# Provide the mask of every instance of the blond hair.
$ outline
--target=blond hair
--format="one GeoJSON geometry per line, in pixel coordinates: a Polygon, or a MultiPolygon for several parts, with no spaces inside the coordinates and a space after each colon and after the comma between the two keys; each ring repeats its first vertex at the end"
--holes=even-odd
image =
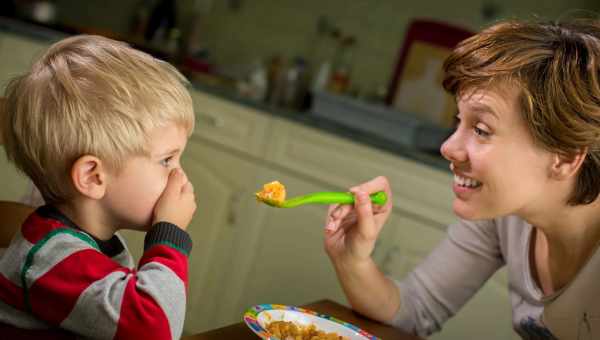
{"type": "Polygon", "coordinates": [[[535,23],[515,21],[501,22],[460,43],[444,63],[445,77],[443,83],[447,91],[459,96],[465,91],[488,86],[517,86],[520,90],[519,99],[523,117],[536,143],[551,152],[570,157],[584,150],[588,150],[585,160],[578,173],[575,186],[567,203],[571,205],[586,204],[593,202],[600,192],[600,21],[588,19],[577,19],[570,22],[558,23],[535,23]]]}
{"type": "Polygon", "coordinates": [[[107,164],[110,170],[118,172],[128,156],[148,154],[148,136],[151,130],[173,123],[185,129],[190,136],[194,126],[194,117],[191,97],[186,88],[187,81],[173,66],[120,42],[99,36],[79,35],[62,40],[54,44],[32,66],[29,72],[12,80],[6,88],[0,129],[7,157],[35,183],[47,202],[61,202],[67,200],[72,193],[69,177],[70,170],[75,160],[86,154],[94,155],[107,164]]]}

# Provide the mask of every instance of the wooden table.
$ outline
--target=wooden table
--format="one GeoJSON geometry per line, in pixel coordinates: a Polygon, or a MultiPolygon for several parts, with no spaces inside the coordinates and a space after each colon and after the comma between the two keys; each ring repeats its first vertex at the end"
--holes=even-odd
{"type": "MultiPolygon", "coordinates": [[[[313,310],[319,313],[329,315],[350,323],[382,339],[407,340],[419,340],[419,338],[394,328],[368,319],[357,314],[347,307],[329,300],[321,300],[301,307],[308,309],[313,310]]],[[[232,325],[198,334],[182,337],[182,340],[222,340],[226,339],[245,340],[258,340],[259,338],[248,328],[244,322],[240,322],[232,325]]]]}

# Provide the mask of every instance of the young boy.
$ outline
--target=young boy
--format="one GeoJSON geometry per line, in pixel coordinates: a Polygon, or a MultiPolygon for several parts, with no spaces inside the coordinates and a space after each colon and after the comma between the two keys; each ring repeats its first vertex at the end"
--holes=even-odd
{"type": "Polygon", "coordinates": [[[23,337],[64,337],[68,335],[107,339],[168,339],[181,337],[185,310],[188,265],[187,260],[192,244],[186,229],[196,208],[193,188],[181,168],[180,158],[195,124],[191,98],[185,87],[185,78],[171,66],[122,43],[101,37],[84,35],[68,38],[55,44],[33,65],[28,73],[11,81],[6,90],[6,101],[0,113],[3,140],[8,158],[33,181],[47,203],[28,218],[0,261],[0,333],[23,337]],[[144,252],[136,270],[124,242],[116,233],[120,228],[146,231],[144,252]]]}

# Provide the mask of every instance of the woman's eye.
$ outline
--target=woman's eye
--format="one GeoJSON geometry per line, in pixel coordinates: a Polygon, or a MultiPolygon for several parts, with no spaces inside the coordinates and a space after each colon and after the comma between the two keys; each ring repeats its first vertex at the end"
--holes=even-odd
{"type": "Polygon", "coordinates": [[[168,167],[170,164],[171,159],[172,161],[172,157],[168,157],[166,158],[161,160],[160,163],[162,165],[166,167],[168,167]]]}

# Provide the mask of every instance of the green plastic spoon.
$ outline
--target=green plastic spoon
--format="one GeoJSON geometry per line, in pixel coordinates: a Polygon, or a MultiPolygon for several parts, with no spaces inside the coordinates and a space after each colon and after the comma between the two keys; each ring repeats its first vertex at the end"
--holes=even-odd
{"type": "MultiPolygon", "coordinates": [[[[291,208],[306,204],[354,204],[354,195],[349,192],[317,192],[310,194],[299,196],[284,200],[283,202],[278,201],[261,197],[257,195],[258,200],[273,207],[284,208],[291,208]]],[[[387,201],[387,195],[382,191],[370,194],[370,198],[373,203],[379,205],[384,205],[387,201]]]]}

